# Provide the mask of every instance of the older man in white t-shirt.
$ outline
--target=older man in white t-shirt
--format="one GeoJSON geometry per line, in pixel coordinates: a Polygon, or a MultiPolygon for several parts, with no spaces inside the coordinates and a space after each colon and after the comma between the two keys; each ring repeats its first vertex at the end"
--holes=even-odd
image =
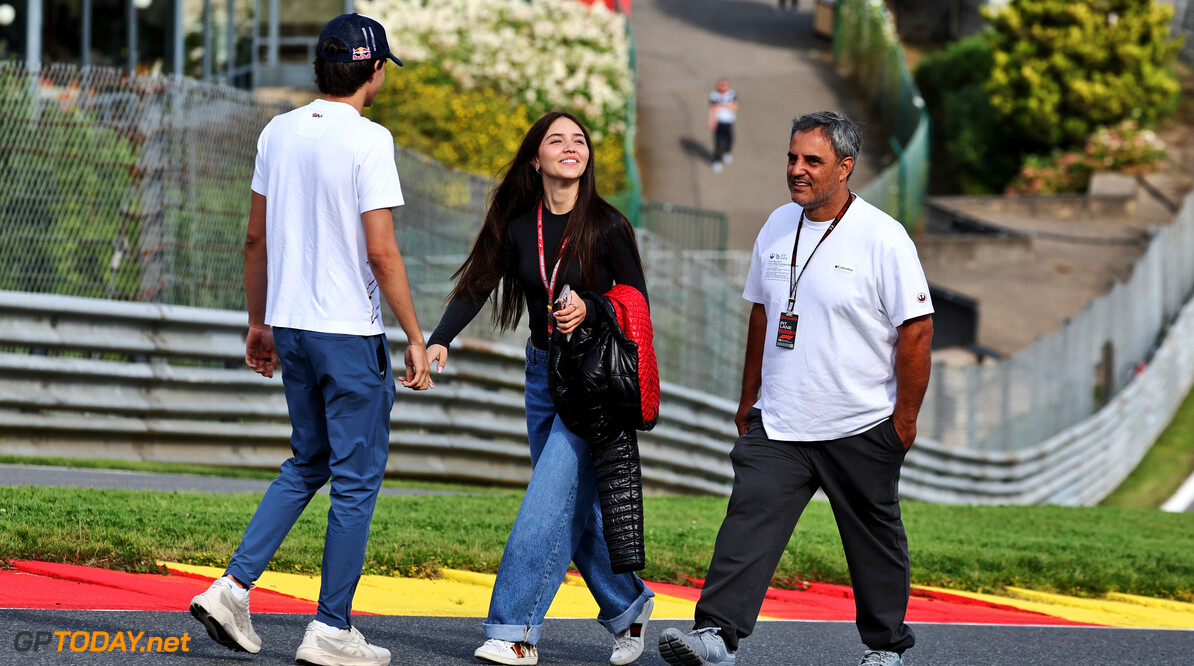
{"type": "Polygon", "coordinates": [[[735,475],[732,494],[696,612],[695,630],[686,634],[670,628],[660,638],[660,652],[671,665],[734,665],[739,641],[752,633],[767,587],[803,509],[818,489],[823,489],[834,511],[853,584],[859,634],[868,649],[859,663],[868,666],[902,666],[902,653],[914,644],[914,633],[904,622],[910,590],[910,562],[897,494],[902,461],[916,434],[916,421],[929,377],[933,308],[914,244],[900,223],[851,192],[846,184],[862,143],[855,125],[838,113],[821,111],[794,119],[788,154],[787,180],[792,201],[774,211],[757,237],[743,297],[752,302],[740,403],[735,421],[740,435],[731,454],[735,475]]]}

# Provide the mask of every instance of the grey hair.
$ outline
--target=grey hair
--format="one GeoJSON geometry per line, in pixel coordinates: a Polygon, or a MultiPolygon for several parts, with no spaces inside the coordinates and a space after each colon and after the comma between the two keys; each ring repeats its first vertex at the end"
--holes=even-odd
{"type": "Polygon", "coordinates": [[[857,126],[847,118],[839,113],[832,111],[822,111],[805,114],[794,118],[791,131],[790,140],[799,132],[822,129],[829,140],[838,160],[850,157],[857,161],[861,149],[862,139],[857,126]]]}

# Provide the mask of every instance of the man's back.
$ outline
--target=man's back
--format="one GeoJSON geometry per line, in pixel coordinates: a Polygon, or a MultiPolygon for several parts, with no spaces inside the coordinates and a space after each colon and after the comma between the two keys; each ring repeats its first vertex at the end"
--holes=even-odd
{"type": "Polygon", "coordinates": [[[269,272],[266,321],[269,325],[331,333],[371,335],[383,332],[380,316],[380,296],[368,261],[361,213],[403,204],[394,158],[393,140],[388,130],[364,118],[349,104],[318,99],[308,105],[274,118],[261,134],[252,189],[267,198],[267,237],[269,272]]]}

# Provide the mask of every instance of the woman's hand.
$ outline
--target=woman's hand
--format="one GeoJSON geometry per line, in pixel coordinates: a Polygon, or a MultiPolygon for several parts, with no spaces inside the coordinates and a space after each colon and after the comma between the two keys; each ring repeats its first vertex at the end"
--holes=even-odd
{"type": "Polygon", "coordinates": [[[571,333],[584,321],[587,314],[587,307],[583,298],[578,296],[573,293],[570,296],[568,305],[564,308],[553,313],[560,332],[566,335],[571,333]]]}
{"type": "Polygon", "coordinates": [[[446,363],[448,356],[448,349],[444,345],[436,344],[432,344],[427,349],[427,358],[430,365],[438,372],[442,372],[446,367],[446,363]]]}

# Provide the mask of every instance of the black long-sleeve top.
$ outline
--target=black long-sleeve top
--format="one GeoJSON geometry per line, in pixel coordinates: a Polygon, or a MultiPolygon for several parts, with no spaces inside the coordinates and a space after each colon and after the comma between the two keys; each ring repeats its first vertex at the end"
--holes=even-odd
{"type": "MultiPolygon", "coordinates": [[[[548,297],[539,269],[536,206],[511,220],[507,232],[511,251],[509,259],[525,294],[531,345],[542,350],[548,349],[548,297]]],[[[599,249],[596,273],[588,283],[590,289],[603,293],[616,284],[632,285],[647,297],[645,278],[636,261],[635,250],[620,233],[614,230],[604,235],[604,246],[599,249]]],[[[473,303],[458,299],[450,302],[437,327],[428,340],[428,345],[440,344],[447,347],[480,311],[490,294],[483,294],[473,303]]],[[[543,214],[544,256],[548,282],[554,267],[569,214],[554,215],[544,205],[543,214]]],[[[558,295],[563,284],[568,284],[579,291],[580,269],[574,261],[568,268],[561,266],[552,299],[558,295]]],[[[593,304],[586,303],[591,312],[593,304]]]]}

